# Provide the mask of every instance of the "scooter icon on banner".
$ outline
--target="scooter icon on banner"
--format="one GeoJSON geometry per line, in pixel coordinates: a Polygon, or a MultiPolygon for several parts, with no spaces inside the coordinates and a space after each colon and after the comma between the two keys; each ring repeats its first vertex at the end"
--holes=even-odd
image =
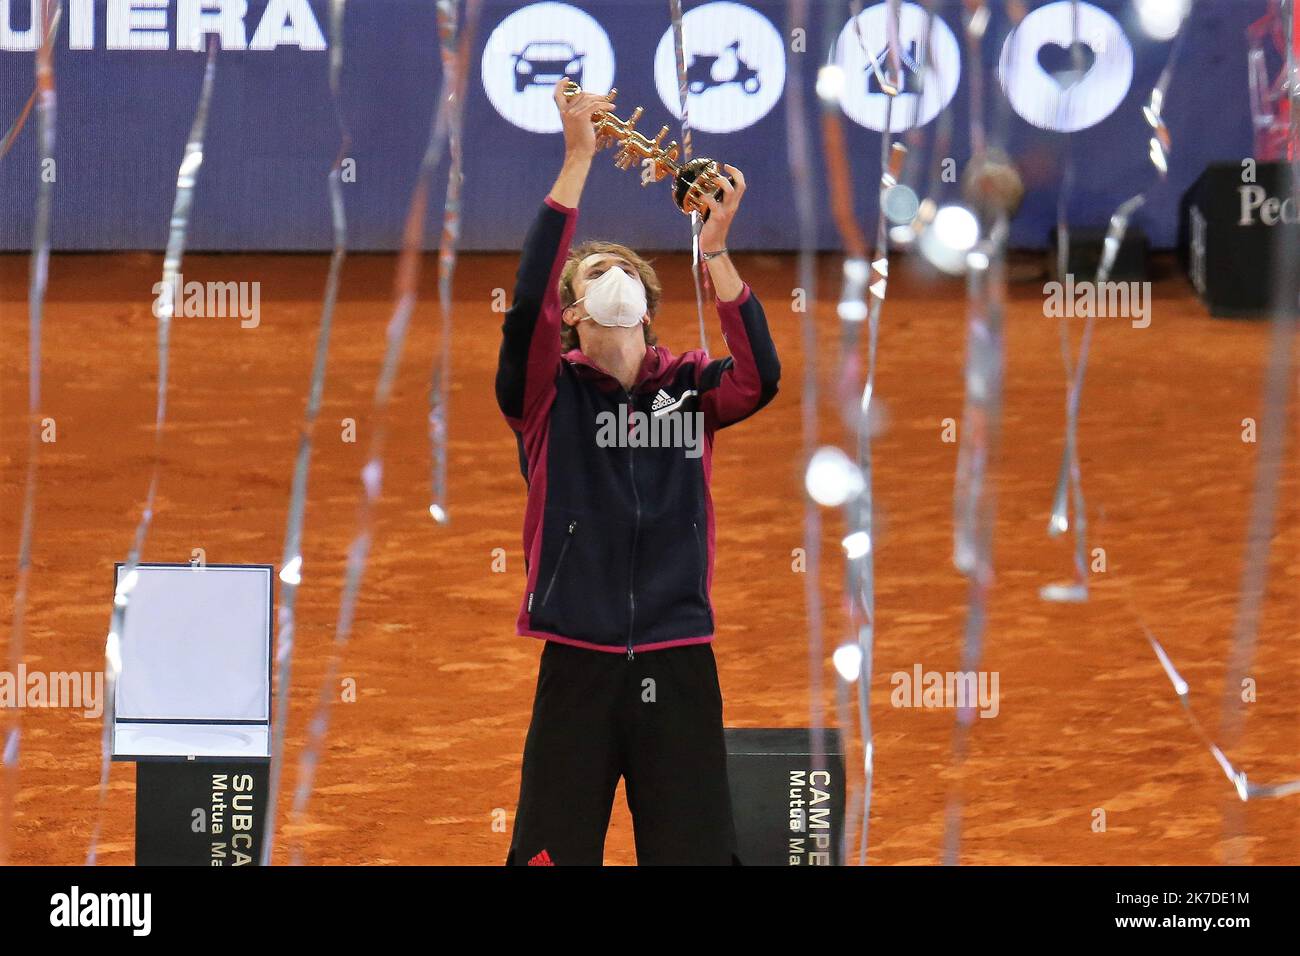
{"type": "Polygon", "coordinates": [[[662,103],[679,119],[683,108],[683,85],[689,105],[690,129],[705,133],[734,133],[749,127],[768,115],[779,101],[786,84],[786,39],[765,16],[743,3],[713,0],[695,6],[684,14],[682,36],[686,45],[682,50],[685,77],[679,74],[674,30],[670,27],[663,32],[656,48],[654,63],[655,87],[662,103]]]}
{"type": "Polygon", "coordinates": [[[734,83],[749,95],[757,94],[761,88],[759,73],[739,56],[738,49],[740,41],[736,40],[727,46],[723,53],[714,55],[694,55],[687,68],[688,91],[696,96],[708,90],[734,83]]]}

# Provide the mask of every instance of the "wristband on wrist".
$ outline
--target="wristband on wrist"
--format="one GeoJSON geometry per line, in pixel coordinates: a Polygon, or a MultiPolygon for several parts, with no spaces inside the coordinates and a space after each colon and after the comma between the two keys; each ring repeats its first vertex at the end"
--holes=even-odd
{"type": "Polygon", "coordinates": [[[701,261],[706,262],[714,258],[728,254],[728,251],[726,247],[714,252],[706,252],[701,249],[700,256],[701,261]]]}

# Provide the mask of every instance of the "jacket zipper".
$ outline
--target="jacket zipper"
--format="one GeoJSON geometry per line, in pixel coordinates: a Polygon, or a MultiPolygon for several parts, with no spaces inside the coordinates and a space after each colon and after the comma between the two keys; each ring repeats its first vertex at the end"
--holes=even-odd
{"type": "Polygon", "coordinates": [[[708,615],[710,630],[712,630],[714,625],[713,612],[708,593],[707,582],[709,564],[706,539],[702,534],[698,521],[693,523],[695,530],[698,550],[701,557],[702,567],[699,585],[700,596],[705,606],[708,615]]]}
{"type": "Polygon", "coordinates": [[[543,597],[542,606],[545,607],[548,603],[566,554],[577,527],[576,519],[570,521],[567,530],[567,534],[564,541],[554,569],[543,597]]]}
{"type": "Polygon", "coordinates": [[[698,583],[698,587],[701,597],[707,601],[706,587],[707,567],[707,550],[701,536],[698,522],[693,522],[693,530],[695,535],[697,547],[697,552],[701,561],[701,571],[698,583]]]}
{"type": "MultiPolygon", "coordinates": [[[[635,505],[635,515],[633,545],[630,560],[629,583],[629,623],[627,639],[627,653],[629,662],[634,659],[633,640],[633,634],[635,622],[635,559],[637,546],[639,538],[640,503],[636,485],[634,461],[635,449],[628,447],[628,454],[629,471],[635,505]]],[[[633,396],[631,390],[626,390],[629,404],[634,407],[633,396]]]]}

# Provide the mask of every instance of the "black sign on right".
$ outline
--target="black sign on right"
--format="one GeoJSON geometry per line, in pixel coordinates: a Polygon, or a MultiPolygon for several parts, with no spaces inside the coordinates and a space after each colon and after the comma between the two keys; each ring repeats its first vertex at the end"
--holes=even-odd
{"type": "Polygon", "coordinates": [[[1179,244],[1180,259],[1193,286],[1212,315],[1222,317],[1245,317],[1266,315],[1282,307],[1295,313],[1300,292],[1300,269],[1296,268],[1300,233],[1300,211],[1292,195],[1289,168],[1285,162],[1212,163],[1184,195],[1181,206],[1179,244]]]}

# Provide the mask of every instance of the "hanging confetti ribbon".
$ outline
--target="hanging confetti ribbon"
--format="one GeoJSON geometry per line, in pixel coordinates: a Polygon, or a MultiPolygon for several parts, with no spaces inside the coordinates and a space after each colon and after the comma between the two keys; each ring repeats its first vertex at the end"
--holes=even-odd
{"type": "MultiPolygon", "coordinates": [[[[683,165],[692,158],[692,134],[689,121],[687,69],[684,50],[683,15],[680,0],[669,0],[676,68],[678,80],[681,115],[681,144],[683,165]]],[[[707,273],[701,270],[699,241],[702,219],[697,211],[692,211],[690,215],[692,230],[692,258],[691,269],[694,284],[701,349],[708,352],[708,344],[704,313],[704,306],[708,281],[707,273]]]]}
{"type": "MultiPolygon", "coordinates": [[[[463,180],[463,131],[464,99],[462,95],[453,102],[448,135],[450,162],[439,251],[439,297],[441,328],[440,348],[433,370],[430,392],[429,431],[432,453],[432,494],[429,514],[441,525],[449,520],[446,499],[448,411],[451,368],[452,298],[452,281],[455,269],[461,217],[461,192],[463,180]]],[[[465,36],[461,42],[460,58],[463,63],[468,54],[465,36]]]]}
{"type": "MultiPolygon", "coordinates": [[[[38,91],[34,89],[19,115],[0,141],[0,159],[7,155],[10,149],[25,126],[28,117],[38,98],[38,91]]],[[[43,41],[42,50],[47,41],[43,41]]]]}
{"type": "MultiPolygon", "coordinates": [[[[1000,414],[999,398],[986,393],[988,384],[1000,384],[1001,347],[1000,327],[991,328],[988,248],[958,263],[970,271],[968,282],[967,360],[964,372],[965,398],[954,486],[954,567],[973,581],[982,573],[991,574],[991,555],[983,554],[981,536],[986,472],[991,456],[988,440],[997,428],[989,414],[1000,414]]],[[[969,130],[972,154],[962,191],[987,198],[991,190],[973,188],[973,184],[988,180],[990,169],[995,173],[1007,165],[999,153],[991,153],[986,143],[984,89],[982,70],[972,69],[969,78],[971,92],[969,130]]],[[[989,8],[982,1],[967,3],[963,29],[969,63],[978,63],[990,16],[989,8]]],[[[969,623],[983,621],[985,590],[972,588],[969,597],[967,641],[973,639],[969,623]]],[[[933,206],[923,211],[923,218],[930,226],[937,214],[933,206]]],[[[995,206],[991,210],[993,220],[1008,210],[995,206]]],[[[981,632],[974,632],[973,640],[981,640],[981,632]]]]}
{"type": "MultiPolygon", "coordinates": [[[[461,32],[457,0],[438,0],[437,14],[442,66],[442,90],[407,213],[394,286],[394,306],[386,331],[386,347],[372,402],[373,431],[367,461],[360,474],[362,489],[358,501],[356,530],[347,553],[345,579],[335,630],[334,646],[308,733],[308,740],[299,760],[292,812],[295,822],[305,818],[327,732],[341,655],[349,641],[372,538],[374,506],[381,493],[384,448],[387,435],[387,411],[405,343],[410,318],[417,300],[425,222],[432,177],[446,149],[458,106],[459,93],[465,81],[468,48],[482,0],[467,0],[464,36],[458,49],[457,40],[461,32]]],[[[301,848],[294,856],[294,863],[301,863],[301,848]]]]}
{"type": "MultiPolygon", "coordinates": [[[[993,535],[997,504],[988,470],[997,457],[1001,426],[1004,356],[1003,320],[1005,308],[1005,244],[1009,229],[1004,215],[970,256],[968,282],[968,324],[965,409],[961,434],[962,447],[971,449],[966,461],[964,492],[967,566],[963,572],[968,578],[967,612],[960,665],[963,672],[975,672],[981,666],[989,591],[993,580],[993,535]]],[[[961,819],[961,789],[955,784],[948,801],[945,829],[944,864],[955,865],[959,859],[961,819]]],[[[959,774],[964,765],[975,708],[969,704],[957,709],[953,738],[953,765],[959,774]]]]}
{"type": "MultiPolygon", "coordinates": [[[[1269,360],[1264,382],[1263,407],[1259,430],[1260,440],[1232,642],[1221,705],[1219,735],[1225,747],[1235,748],[1243,737],[1246,707],[1241,697],[1242,683],[1252,668],[1262,608],[1264,604],[1288,424],[1288,402],[1292,386],[1297,301],[1284,299],[1287,281],[1300,267],[1300,250],[1282,238],[1274,252],[1275,285],[1269,339],[1269,360]]],[[[1294,147],[1300,140],[1300,89],[1300,68],[1295,47],[1296,36],[1292,32],[1287,65],[1289,77],[1290,116],[1291,202],[1300,204],[1300,153],[1294,147]]],[[[1224,810],[1226,864],[1242,864],[1239,836],[1244,826],[1241,806],[1229,801],[1224,810]]],[[[1295,7],[1281,6],[1289,31],[1295,31],[1295,7]]]]}
{"type": "MultiPolygon", "coordinates": [[[[1049,536],[1057,536],[1072,529],[1074,533],[1074,581],[1049,584],[1040,589],[1041,599],[1054,602],[1080,602],[1088,599],[1086,542],[1087,538],[1086,511],[1078,452],[1078,414],[1096,315],[1090,314],[1085,319],[1077,359],[1072,359],[1068,316],[1060,318],[1061,348],[1067,383],[1066,420],[1063,452],[1048,527],[1049,536]]],[[[1148,155],[1157,173],[1156,187],[1166,182],[1171,138],[1162,116],[1164,102],[1195,2],[1191,1],[1182,18],[1168,57],[1143,113],[1153,132],[1148,144],[1148,155]]],[[[1118,208],[1110,220],[1095,281],[1098,288],[1108,281],[1132,216],[1146,204],[1148,190],[1131,197],[1118,208]]],[[[1066,198],[1073,182],[1073,154],[1068,152],[1066,174],[1058,211],[1057,237],[1058,251],[1057,274],[1063,280],[1068,270],[1069,232],[1066,216],[1066,198]]],[[[1077,41],[1071,44],[1077,70],[1081,70],[1080,47],[1077,41]]],[[[1078,0],[1074,0],[1077,30],[1078,0]]]]}
{"type": "MultiPolygon", "coordinates": [[[[37,69],[39,73],[41,57],[46,56],[49,62],[51,83],[50,91],[53,95],[53,70],[52,55],[47,56],[46,49],[52,50],[54,41],[62,15],[62,0],[42,0],[40,11],[41,22],[49,24],[43,32],[42,42],[37,53],[37,69]]],[[[31,111],[37,102],[41,89],[41,77],[37,76],[32,92],[18,116],[0,140],[0,160],[5,157],[24,128],[31,111]]]]}
{"type": "MultiPolygon", "coordinates": [[[[1073,493],[1074,515],[1074,582],[1048,585],[1039,590],[1042,600],[1061,602],[1086,601],[1088,594],[1086,575],[1086,511],[1077,456],[1077,404],[1071,402],[1075,375],[1070,343],[1069,318],[1062,315],[1059,324],[1062,358],[1067,384],[1067,407],[1062,459],[1048,527],[1049,536],[1058,536],[1071,528],[1069,493],[1073,493]]],[[[1069,208],[1075,188],[1074,133],[1068,130],[1065,134],[1065,164],[1057,205],[1056,241],[1057,245],[1056,275],[1062,282],[1069,270],[1069,254],[1072,241],[1069,224],[1069,208]]],[[[1079,76],[1085,72],[1083,49],[1078,37],[1080,13],[1079,0],[1071,0],[1071,41],[1069,47],[1072,73],[1079,76]]],[[[1086,327],[1080,354],[1085,353],[1091,338],[1091,327],[1086,327]]],[[[1058,125],[1061,118],[1060,113],[1067,101],[1065,95],[1057,95],[1058,125]]]]}
{"type": "MultiPolygon", "coordinates": [[[[940,0],[922,0],[921,5],[925,14],[925,26],[919,38],[916,58],[919,68],[916,78],[916,94],[912,98],[912,114],[902,135],[909,151],[908,159],[913,162],[920,157],[912,154],[913,147],[918,150],[923,140],[924,130],[920,122],[921,109],[926,93],[926,86],[933,74],[936,81],[943,80],[938,74],[938,66],[932,58],[933,34],[936,17],[935,6],[940,0]]],[[[952,120],[951,111],[945,107],[935,121],[935,146],[932,152],[940,154],[945,151],[952,120]]],[[[936,185],[941,174],[941,163],[931,163],[929,187],[925,195],[934,195],[937,190],[936,185]]],[[[905,230],[899,230],[899,234],[905,234],[905,230]]],[[[899,225],[908,225],[900,220],[899,225]]]]}
{"type": "MultiPolygon", "coordinates": [[[[803,83],[788,84],[786,95],[787,162],[790,169],[795,212],[799,230],[798,287],[802,292],[801,340],[804,360],[801,406],[801,429],[803,460],[806,468],[817,446],[819,401],[818,368],[816,245],[816,194],[812,180],[812,154],[803,83]]],[[[804,588],[809,637],[808,658],[810,694],[810,747],[812,770],[824,770],[826,746],[822,696],[823,644],[823,612],[820,589],[820,566],[821,519],[817,504],[804,495],[803,524],[804,588]]],[[[808,21],[808,0],[787,0],[787,30],[791,31],[808,21]]],[[[842,846],[841,859],[846,855],[842,846]]]]}
{"type": "MultiPolygon", "coordinates": [[[[837,313],[841,321],[841,346],[835,375],[837,400],[846,427],[855,438],[855,457],[852,461],[838,448],[824,448],[813,455],[808,474],[809,494],[824,504],[842,500],[849,532],[842,541],[846,559],[846,594],[853,641],[834,652],[835,665],[845,681],[857,681],[857,719],[862,732],[863,784],[860,801],[853,799],[851,817],[860,815],[859,863],[867,863],[871,798],[874,775],[874,745],[869,703],[873,669],[875,604],[874,569],[874,513],[871,442],[879,427],[880,413],[873,403],[879,326],[888,283],[889,222],[908,230],[919,208],[914,190],[900,182],[908,151],[890,132],[901,84],[900,1],[889,1],[886,19],[887,64],[883,67],[867,48],[861,26],[862,4],[854,0],[849,11],[854,35],[887,98],[881,144],[877,228],[873,253],[856,221],[848,150],[837,108],[838,77],[831,77],[823,101],[822,128],[832,212],[845,252],[837,313]],[[862,322],[868,325],[865,382],[859,357],[862,322]],[[831,499],[824,498],[831,485],[841,488],[831,499]]],[[[929,43],[935,12],[927,5],[926,39],[918,57],[922,65],[920,83],[930,66],[929,43]]],[[[840,694],[840,725],[850,724],[840,694]]],[[[814,662],[819,665],[820,634],[818,630],[814,662]]],[[[919,105],[914,103],[911,125],[916,126],[919,105]]],[[[839,71],[838,65],[828,65],[824,70],[839,71]]]]}
{"type": "Polygon", "coordinates": [[[1246,773],[1235,768],[1218,744],[1211,739],[1191,707],[1190,698],[1190,687],[1177,670],[1163,647],[1144,624],[1143,630],[1161,666],[1172,685],[1189,723],[1199,739],[1206,747],[1233,787],[1233,792],[1241,804],[1249,800],[1289,796],[1300,792],[1300,779],[1273,785],[1259,785],[1250,783],[1246,773]]]}
{"type": "MultiPolygon", "coordinates": [[[[943,86],[942,67],[932,56],[934,29],[937,18],[936,8],[942,0],[920,0],[925,14],[925,26],[919,38],[916,60],[921,67],[915,78],[916,95],[912,97],[912,115],[903,134],[904,141],[907,145],[909,164],[922,161],[922,146],[925,141],[927,126],[932,128],[929,150],[930,161],[922,166],[929,170],[923,195],[933,198],[938,195],[942,187],[942,163],[935,158],[948,156],[954,113],[946,106],[932,122],[923,126],[920,121],[921,109],[925,101],[926,87],[932,80],[943,86]]],[[[899,245],[910,243],[916,236],[912,223],[900,218],[891,234],[899,245]]]]}
{"type": "Polygon", "coordinates": [[[87,858],[87,865],[96,864],[99,837],[111,766],[111,737],[117,680],[121,667],[121,642],[131,594],[139,577],[137,567],[152,520],[161,467],[161,449],[165,428],[171,327],[182,262],[189,233],[194,188],[203,163],[206,128],[215,76],[217,41],[214,35],[210,40],[198,103],[178,173],[167,244],[164,255],[161,290],[154,306],[158,332],[158,380],[150,483],[131,549],[119,576],[105,649],[105,696],[104,727],[102,735],[98,809],[87,858]]]}
{"type": "Polygon", "coordinates": [[[292,659],[296,626],[296,596],[303,577],[302,536],[315,426],[324,390],[332,326],[343,264],[346,258],[347,224],[342,185],[343,166],[352,142],[340,102],[340,83],[344,51],[344,24],[346,0],[330,0],[330,26],[329,85],[332,105],[340,134],[340,145],[327,179],[331,215],[333,244],[319,324],[315,357],[293,473],[290,501],[279,577],[282,584],[277,615],[276,668],[276,704],[266,812],[260,862],[264,866],[271,865],[279,787],[281,777],[292,680],[292,659]]]}
{"type": "MultiPolygon", "coordinates": [[[[1240,693],[1243,680],[1251,668],[1265,593],[1287,423],[1295,320],[1290,303],[1282,302],[1279,288],[1270,330],[1269,363],[1265,378],[1260,454],[1257,462],[1233,640],[1221,708],[1219,736],[1223,746],[1211,738],[1191,707],[1189,686],[1150,629],[1130,605],[1129,610],[1137,620],[1180,703],[1193,730],[1232,785],[1232,798],[1227,799],[1224,807],[1225,863],[1241,863],[1239,839],[1243,824],[1242,805],[1250,800],[1289,796],[1300,792],[1300,779],[1272,785],[1251,784],[1245,772],[1237,770],[1225,753],[1239,743],[1245,719],[1240,693]]],[[[1143,112],[1153,131],[1148,153],[1162,183],[1167,171],[1171,140],[1162,118],[1162,110],[1185,25],[1190,16],[1190,5],[1167,63],[1143,112]]],[[[1147,201],[1145,192],[1123,203],[1110,222],[1098,275],[1098,283],[1108,278],[1130,217],[1147,201]]],[[[1280,276],[1292,275],[1297,267],[1295,247],[1284,246],[1276,266],[1280,276]]],[[[1300,197],[1300,169],[1292,168],[1293,202],[1300,197]]],[[[1080,364],[1086,359],[1089,327],[1085,327],[1080,364]]],[[[1294,54],[1289,59],[1289,70],[1296,70],[1294,54]]],[[[1258,22],[1250,27],[1251,35],[1262,27],[1258,22]]],[[[1080,369],[1072,378],[1082,378],[1080,369]]]]}
{"type": "MultiPolygon", "coordinates": [[[[836,377],[838,398],[855,443],[855,459],[849,472],[855,492],[844,499],[847,534],[843,540],[849,623],[853,637],[858,713],[863,752],[863,770],[858,863],[866,865],[874,765],[874,744],[869,704],[874,650],[875,591],[874,586],[874,513],[871,439],[877,412],[873,404],[879,324],[886,293],[888,266],[887,190],[894,185],[906,148],[892,141],[891,120],[900,81],[901,62],[898,34],[901,0],[889,0],[887,17],[888,75],[879,75],[881,89],[887,96],[880,157],[881,173],[875,249],[871,254],[854,217],[851,172],[838,114],[830,102],[823,110],[823,134],[832,207],[845,252],[837,314],[841,321],[841,350],[836,377]],[[859,352],[863,320],[868,324],[866,381],[859,387],[859,352]]],[[[878,73],[880,69],[866,49],[859,22],[862,11],[860,0],[853,0],[850,13],[858,42],[878,73]]]]}
{"type": "MultiPolygon", "coordinates": [[[[11,674],[19,673],[25,654],[25,623],[37,490],[37,460],[41,444],[39,422],[41,400],[42,326],[47,287],[51,240],[50,227],[53,179],[44,174],[53,162],[57,101],[52,50],[63,8],[57,0],[46,0],[40,8],[43,41],[34,60],[35,90],[15,127],[7,137],[0,158],[20,131],[33,100],[37,103],[37,141],[39,180],[29,269],[28,444],[13,610],[8,650],[11,674]]],[[[21,747],[21,708],[13,707],[6,716],[3,745],[0,757],[0,865],[8,864],[11,852],[11,832],[16,805],[21,747]]]]}
{"type": "MultiPolygon", "coordinates": [[[[1006,295],[1005,254],[1010,222],[1024,192],[1019,177],[1001,147],[989,144],[986,131],[983,84],[972,70],[970,122],[972,158],[963,177],[963,193],[987,227],[987,233],[964,257],[968,298],[967,354],[964,374],[965,396],[954,498],[954,564],[968,579],[967,612],[962,640],[961,670],[975,673],[982,662],[988,599],[994,576],[993,543],[997,501],[989,472],[998,455],[1002,418],[1002,399],[1005,353],[1003,330],[1006,295]]],[[[943,859],[945,866],[958,864],[962,821],[962,791],[961,782],[975,710],[969,703],[956,709],[952,745],[954,774],[946,805],[943,859]]],[[[968,63],[982,63],[981,53],[991,17],[986,0],[968,0],[963,18],[968,63]]],[[[1024,16],[1023,6],[1014,3],[1008,8],[1012,44],[1016,43],[1015,27],[1024,16]]]]}

